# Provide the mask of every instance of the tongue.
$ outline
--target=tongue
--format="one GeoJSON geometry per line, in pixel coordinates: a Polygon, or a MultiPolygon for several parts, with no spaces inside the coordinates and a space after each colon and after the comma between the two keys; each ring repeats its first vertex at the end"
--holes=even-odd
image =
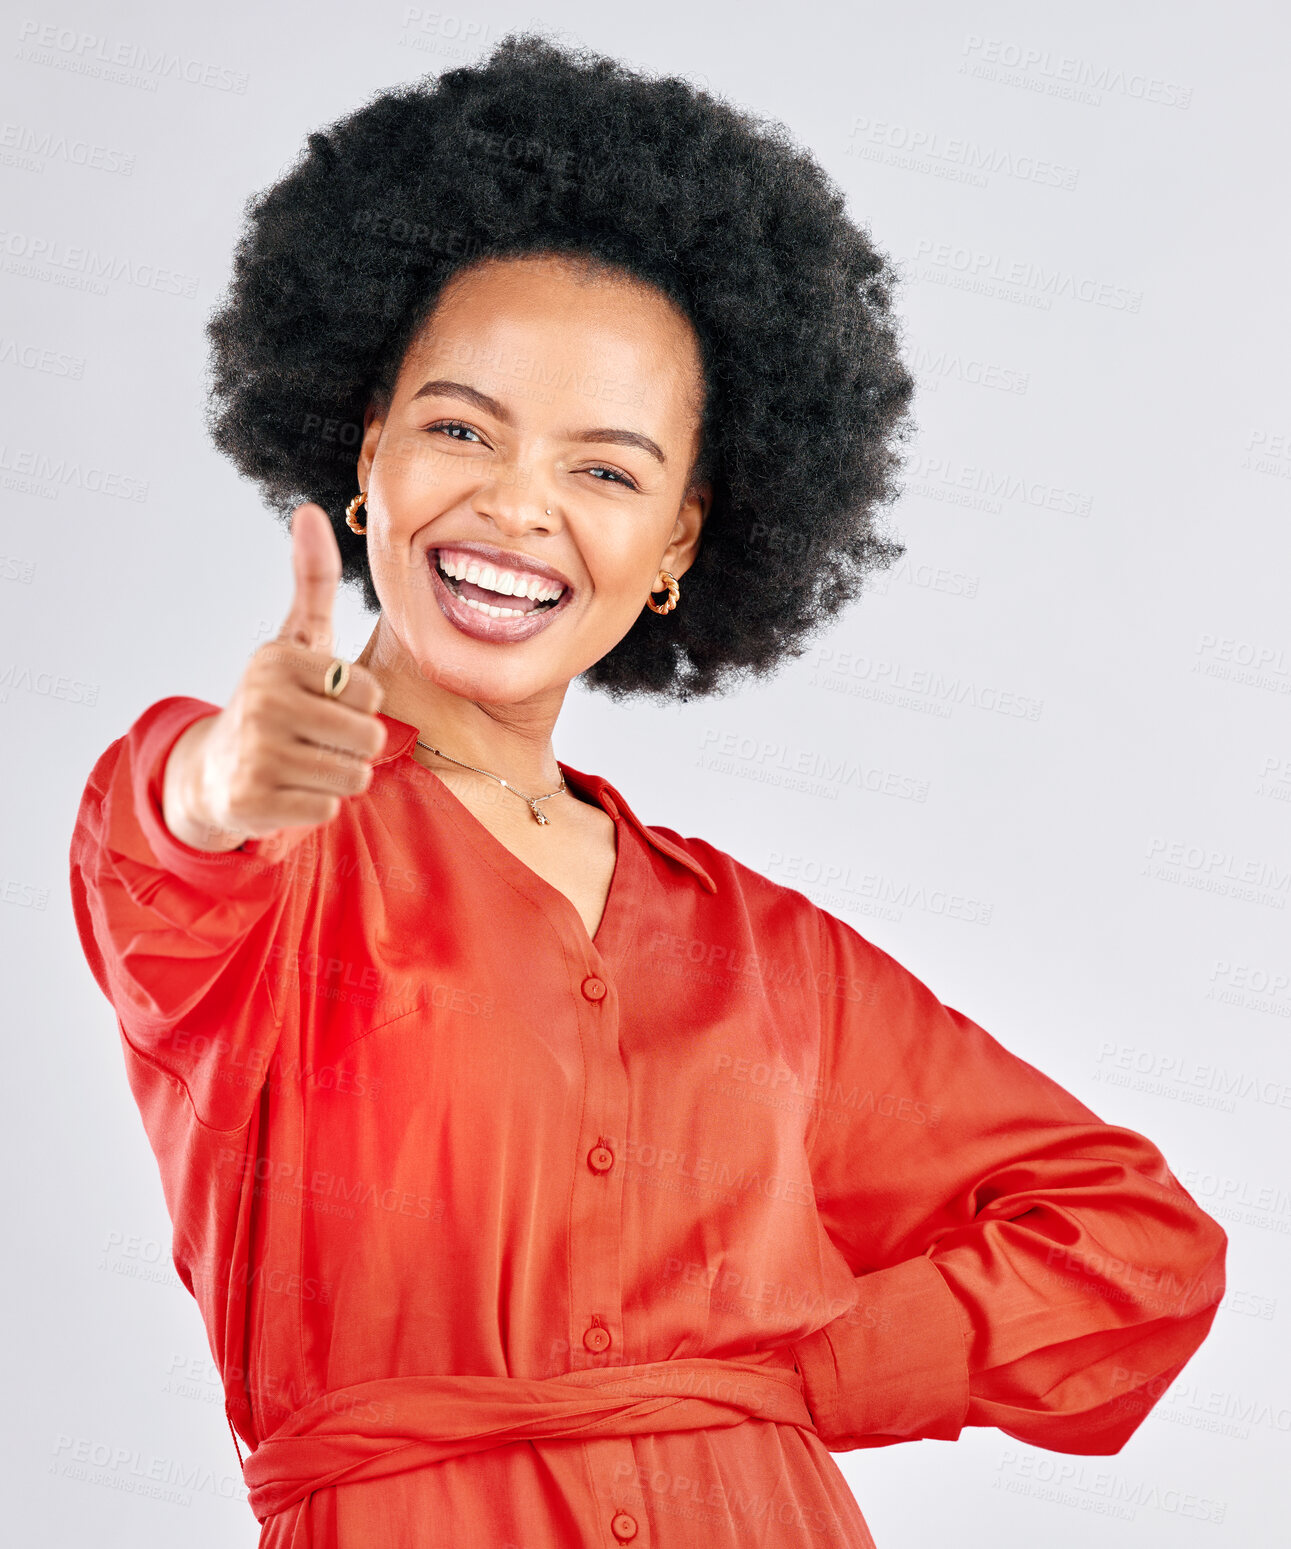
{"type": "Polygon", "coordinates": [[[458,580],[456,584],[459,592],[465,598],[492,606],[510,608],[525,612],[532,610],[536,605],[535,600],[525,596],[510,596],[486,589],[465,580],[458,580]]]}

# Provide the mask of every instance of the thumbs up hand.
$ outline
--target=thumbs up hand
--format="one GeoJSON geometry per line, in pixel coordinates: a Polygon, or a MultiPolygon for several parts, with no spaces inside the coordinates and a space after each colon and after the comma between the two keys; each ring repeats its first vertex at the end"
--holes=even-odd
{"type": "Polygon", "coordinates": [[[374,675],[361,665],[351,663],[348,683],[337,698],[325,694],[325,673],[333,658],[333,612],[343,567],[330,519],[318,504],[306,503],[293,510],[291,532],[295,594],[278,636],[256,650],[226,708],[192,724],[177,740],[167,761],[163,782],[163,810],[168,829],[183,842],[204,851],[229,851],[251,838],[264,838],[288,827],[315,827],[334,819],[346,798],[366,790],[372,778],[372,762],[385,748],[385,729],[377,714],[384,690],[374,675]]]}
{"type": "Polygon", "coordinates": [[[295,589],[292,605],[277,638],[279,642],[289,642],[331,658],[333,645],[333,611],[342,573],[341,557],[331,525],[321,507],[306,502],[293,511],[291,527],[292,555],[295,589]]]}

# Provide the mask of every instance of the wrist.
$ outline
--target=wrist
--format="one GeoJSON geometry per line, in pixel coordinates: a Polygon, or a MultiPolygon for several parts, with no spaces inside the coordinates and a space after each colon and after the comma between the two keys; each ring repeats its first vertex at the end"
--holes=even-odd
{"type": "Polygon", "coordinates": [[[176,839],[198,851],[219,853],[237,849],[250,835],[225,828],[212,819],[204,802],[203,756],[207,740],[217,716],[202,716],[185,730],[176,741],[168,757],[162,781],[163,814],[166,826],[176,839]]]}

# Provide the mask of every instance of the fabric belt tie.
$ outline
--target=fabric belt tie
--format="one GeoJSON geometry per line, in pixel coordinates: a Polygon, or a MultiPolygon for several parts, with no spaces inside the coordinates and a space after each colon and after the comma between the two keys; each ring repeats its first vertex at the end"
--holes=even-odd
{"type": "Polygon", "coordinates": [[[544,1379],[483,1375],[422,1375],[372,1380],[328,1392],[291,1414],[244,1459],[243,1472],[254,1516],[262,1523],[319,1489],[397,1474],[448,1459],[523,1440],[587,1439],[732,1426],[750,1418],[814,1429],[799,1374],[784,1350],[735,1359],[692,1357],[616,1367],[583,1369],[544,1379]]]}

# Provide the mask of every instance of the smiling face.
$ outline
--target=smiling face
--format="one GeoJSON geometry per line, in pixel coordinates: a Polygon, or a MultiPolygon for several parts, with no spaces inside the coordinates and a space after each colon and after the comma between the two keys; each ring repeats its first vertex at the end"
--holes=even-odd
{"type": "Polygon", "coordinates": [[[369,407],[358,465],[370,569],[382,607],[381,621],[422,678],[477,701],[514,702],[564,688],[623,638],[657,587],[656,603],[666,601],[660,570],[680,578],[693,561],[711,491],[687,486],[698,445],[704,388],[699,343],[688,320],[663,293],[619,271],[548,255],[485,260],[454,276],[404,358],[387,408],[369,407]]]}

